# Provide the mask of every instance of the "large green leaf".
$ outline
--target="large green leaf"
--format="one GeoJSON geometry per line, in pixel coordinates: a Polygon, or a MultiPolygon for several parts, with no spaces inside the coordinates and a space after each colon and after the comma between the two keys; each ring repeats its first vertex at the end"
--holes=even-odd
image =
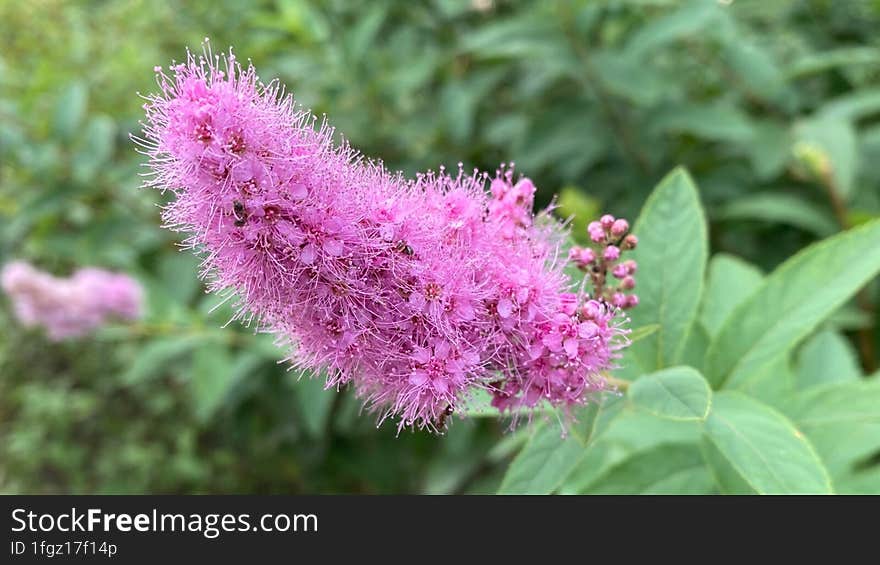
{"type": "Polygon", "coordinates": [[[880,381],[871,380],[829,384],[812,388],[797,395],[782,407],[784,411],[810,439],[827,464],[829,470],[835,478],[848,470],[863,457],[867,457],[880,450],[880,381]]]}
{"type": "Polygon", "coordinates": [[[840,47],[816,52],[810,53],[795,61],[788,69],[786,74],[788,78],[793,78],[826,71],[835,67],[840,67],[852,65],[874,65],[880,63],[880,49],[873,47],[840,47]]]}
{"type": "Polygon", "coordinates": [[[726,15],[714,2],[706,2],[699,0],[691,0],[683,5],[678,9],[653,19],[646,25],[638,29],[629,40],[624,51],[631,56],[644,56],[657,49],[679,40],[700,34],[713,33],[724,27],[728,22],[726,15]]]}
{"type": "Polygon", "coordinates": [[[781,173],[790,159],[791,143],[791,132],[787,123],[778,122],[770,119],[766,119],[752,124],[751,138],[739,145],[748,157],[757,178],[762,181],[767,181],[774,178],[781,173]]]}
{"type": "Polygon", "coordinates": [[[516,456],[507,470],[499,490],[499,494],[549,494],[556,490],[583,457],[598,409],[592,405],[581,411],[579,418],[580,422],[566,435],[556,422],[547,422],[536,425],[533,435],[520,453],[516,456]]]}
{"type": "Polygon", "coordinates": [[[638,278],[640,303],[631,313],[633,327],[660,324],[659,331],[633,345],[627,357],[635,360],[643,371],[648,372],[673,365],[679,361],[687,337],[695,320],[702,292],[708,245],[706,222],[697,189],[688,173],[683,169],[676,169],[659,184],[647,201],[632,231],[639,237],[639,245],[633,254],[643,275],[638,278]]]}
{"type": "Polygon", "coordinates": [[[645,126],[653,133],[664,133],[687,134],[698,138],[715,141],[744,143],[750,141],[755,135],[749,116],[737,107],[730,104],[697,104],[691,102],[665,106],[653,113],[645,126]]]}
{"type": "Polygon", "coordinates": [[[876,465],[870,468],[849,473],[839,478],[835,477],[835,486],[838,493],[845,494],[880,494],[880,465],[876,465]]]}
{"type": "Polygon", "coordinates": [[[796,124],[795,135],[800,143],[804,143],[821,151],[830,167],[830,177],[835,184],[834,189],[844,196],[848,196],[852,193],[859,166],[859,155],[855,127],[851,122],[831,115],[820,114],[796,124]]]}
{"type": "Polygon", "coordinates": [[[829,475],[809,441],[788,419],[768,406],[738,392],[723,392],[715,395],[712,408],[703,428],[706,439],[706,455],[722,490],[735,493],[750,492],[762,494],[819,494],[832,492],[829,475]]]}
{"type": "Polygon", "coordinates": [[[874,88],[849,92],[844,95],[826,102],[822,107],[820,111],[822,115],[849,121],[857,121],[880,113],[880,89],[874,88]]]}
{"type": "Polygon", "coordinates": [[[702,305],[700,318],[703,327],[711,337],[715,337],[725,321],[734,309],[751,295],[763,281],[763,275],[758,268],[734,256],[721,253],[714,255],[709,264],[707,285],[702,305]]]}
{"type": "Polygon", "coordinates": [[[56,105],[54,117],[52,125],[54,133],[62,139],[69,140],[73,137],[85,118],[88,101],[88,89],[86,84],[80,80],[66,86],[56,105]]]}
{"type": "Polygon", "coordinates": [[[704,420],[709,413],[711,402],[711,390],[704,378],[693,368],[682,366],[663,370],[641,377],[629,386],[627,397],[634,407],[659,417],[675,420],[704,420]]]}
{"type": "Polygon", "coordinates": [[[624,463],[631,458],[662,445],[697,445],[700,438],[700,422],[692,420],[674,420],[662,418],[643,411],[637,410],[627,402],[613,401],[604,403],[600,410],[591,439],[584,456],[567,477],[560,491],[566,493],[579,493],[588,491],[592,485],[603,477],[613,468],[624,463]]]}
{"type": "Polygon", "coordinates": [[[799,389],[806,389],[814,386],[833,382],[848,381],[854,381],[863,375],[855,350],[846,337],[835,331],[826,330],[818,333],[805,343],[798,358],[797,370],[795,374],[795,386],[799,389]]]}
{"type": "Polygon", "coordinates": [[[820,237],[827,237],[839,231],[838,225],[825,209],[815,205],[801,196],[783,193],[762,193],[739,198],[724,207],[718,215],[718,219],[729,220],[737,219],[758,220],[786,224],[808,231],[820,237]]]}
{"type": "Polygon", "coordinates": [[[756,42],[750,42],[739,33],[731,35],[731,41],[727,42],[723,54],[724,60],[730,65],[732,70],[738,77],[749,94],[767,100],[775,100],[784,92],[786,84],[782,73],[771,53],[756,42]]]}
{"type": "Polygon", "coordinates": [[[680,444],[667,444],[640,452],[611,468],[584,492],[594,494],[707,494],[713,491],[714,483],[699,449],[696,445],[680,444]]]}
{"type": "Polygon", "coordinates": [[[783,353],[757,370],[731,384],[727,389],[739,391],[774,407],[778,407],[793,394],[795,388],[794,383],[795,379],[789,354],[783,353]]]}
{"type": "Polygon", "coordinates": [[[298,381],[295,385],[295,401],[307,432],[313,437],[321,437],[325,430],[330,410],[338,392],[334,390],[326,390],[324,378],[306,373],[305,375],[297,375],[298,381]]]}
{"type": "Polygon", "coordinates": [[[194,349],[206,339],[205,334],[188,334],[163,337],[157,337],[147,342],[138,350],[136,355],[129,365],[127,370],[120,375],[119,381],[126,385],[134,385],[142,383],[166,371],[170,365],[172,361],[194,349]]]}
{"type": "Polygon", "coordinates": [[[191,380],[191,388],[196,414],[200,419],[207,420],[219,408],[234,382],[237,375],[236,366],[232,363],[226,344],[210,342],[203,345],[194,352],[191,380]]]}
{"type": "Polygon", "coordinates": [[[793,347],[875,275],[880,269],[880,221],[874,221],[804,249],[771,273],[755,293],[732,313],[707,351],[706,375],[712,385],[716,388],[747,377],[793,347]]]}
{"type": "Polygon", "coordinates": [[[701,324],[695,323],[692,328],[686,340],[684,348],[681,355],[680,364],[689,366],[701,372],[703,371],[703,367],[706,351],[708,348],[710,341],[708,334],[701,324]]]}

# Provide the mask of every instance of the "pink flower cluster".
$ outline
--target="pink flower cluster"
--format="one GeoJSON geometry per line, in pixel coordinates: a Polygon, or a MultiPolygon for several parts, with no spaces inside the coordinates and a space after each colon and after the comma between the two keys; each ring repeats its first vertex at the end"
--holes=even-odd
{"type": "Polygon", "coordinates": [[[189,233],[187,244],[204,253],[204,272],[211,290],[238,295],[240,319],[253,320],[291,346],[290,358],[297,366],[326,374],[328,388],[351,384],[382,419],[399,418],[398,429],[409,426],[439,430],[476,388],[490,391],[499,410],[532,407],[543,400],[565,408],[588,401],[590,393],[606,388],[601,372],[609,368],[626,338],[615,317],[619,310],[605,302],[590,300],[565,277],[560,250],[565,233],[548,214],[532,214],[535,187],[528,178],[515,179],[512,168],[501,166],[486,191],[487,174],[429,172],[411,180],[389,173],[381,163],[364,159],[345,143],[333,144],[334,130],[297,106],[276,82],[261,84],[252,66],[242,69],[233,56],[213,57],[208,54],[174,66],[170,74],[157,70],[161,93],[147,98],[144,139],[136,139],[151,160],[147,186],[173,192],[176,198],[164,211],[166,226],[189,233]]]}
{"type": "Polygon", "coordinates": [[[0,281],[5,292],[11,298],[17,319],[26,327],[44,326],[49,338],[54,341],[86,335],[113,318],[131,320],[139,318],[142,312],[142,289],[138,282],[128,276],[94,268],[84,268],[77,271],[69,278],[58,278],[37,269],[28,263],[17,261],[6,265],[0,275],[0,281]]]}

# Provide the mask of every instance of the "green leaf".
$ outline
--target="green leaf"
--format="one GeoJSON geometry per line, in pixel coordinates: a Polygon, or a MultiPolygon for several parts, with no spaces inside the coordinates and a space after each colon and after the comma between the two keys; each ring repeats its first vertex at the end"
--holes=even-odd
{"type": "Polygon", "coordinates": [[[880,221],[873,221],[808,247],[791,258],[769,275],[755,293],[730,315],[707,351],[706,376],[715,389],[727,383],[732,384],[756,371],[793,347],[880,271],[880,221]]]}
{"type": "Polygon", "coordinates": [[[838,332],[826,330],[818,333],[805,343],[798,358],[795,385],[800,390],[827,383],[845,381],[853,381],[862,376],[862,371],[855,351],[850,341],[838,332]]]}
{"type": "Polygon", "coordinates": [[[794,391],[794,376],[790,361],[790,357],[786,352],[779,355],[760,369],[735,382],[730,384],[729,389],[739,391],[774,407],[778,407],[789,398],[794,391]]]}
{"type": "Polygon", "coordinates": [[[758,268],[734,256],[722,253],[718,253],[712,258],[709,264],[706,290],[703,300],[700,319],[703,327],[711,338],[716,336],[726,320],[737,306],[747,299],[760,285],[764,276],[758,268]]]}
{"type": "Polygon", "coordinates": [[[660,324],[660,331],[632,345],[627,358],[636,360],[644,373],[676,364],[679,360],[688,335],[695,320],[701,297],[707,256],[707,228],[697,189],[688,173],[683,169],[676,169],[664,178],[648,199],[633,229],[640,242],[633,255],[644,275],[638,279],[640,306],[631,311],[632,327],[660,324]]]}
{"type": "Polygon", "coordinates": [[[707,442],[707,458],[723,491],[741,493],[745,491],[763,494],[823,494],[832,492],[829,475],[809,441],[790,421],[770,407],[740,393],[724,392],[716,394],[710,414],[703,427],[707,442]]]}
{"type": "Polygon", "coordinates": [[[136,356],[127,369],[120,377],[120,381],[126,385],[132,385],[144,382],[151,378],[160,374],[165,370],[170,362],[187,353],[196,347],[206,338],[202,335],[194,334],[190,335],[154,338],[139,349],[136,356]]]}
{"type": "Polygon", "coordinates": [[[652,105],[661,100],[664,95],[677,86],[672,78],[655,67],[647,66],[638,58],[617,52],[600,51],[594,54],[592,58],[593,68],[598,79],[607,90],[625,98],[637,105],[642,106],[652,105]]]}
{"type": "Polygon", "coordinates": [[[880,113],[880,89],[873,88],[854,91],[833,99],[823,104],[820,110],[821,115],[851,122],[855,122],[880,113]]]}
{"type": "Polygon", "coordinates": [[[835,383],[814,387],[793,397],[782,409],[810,439],[827,464],[829,470],[835,478],[846,472],[862,458],[876,453],[880,448],[880,381],[857,381],[844,383],[835,383]]]}
{"type": "Polygon", "coordinates": [[[575,176],[602,158],[607,149],[607,143],[600,134],[584,138],[583,132],[601,130],[600,123],[596,114],[587,110],[581,110],[574,117],[568,112],[556,112],[548,111],[536,120],[530,131],[531,135],[527,136],[518,151],[521,155],[516,164],[526,170],[536,170],[551,165],[563,171],[569,177],[575,176]]]}
{"type": "Polygon", "coordinates": [[[579,417],[580,422],[577,426],[577,431],[563,437],[562,430],[556,422],[550,422],[537,425],[530,439],[523,449],[512,462],[505,475],[499,490],[499,494],[549,494],[556,490],[585,454],[585,446],[597,414],[597,407],[590,405],[579,417]]]}
{"type": "Polygon", "coordinates": [[[846,198],[852,193],[859,166],[856,131],[852,123],[846,120],[827,115],[821,114],[796,124],[795,133],[798,143],[804,143],[821,151],[827,159],[831,169],[831,175],[835,183],[835,188],[846,198]]]}
{"type": "Polygon", "coordinates": [[[54,133],[63,140],[71,140],[85,117],[88,98],[88,91],[85,82],[77,81],[66,86],[56,105],[54,118],[52,123],[54,133]]]}
{"type": "Polygon", "coordinates": [[[228,350],[225,344],[211,343],[206,343],[196,350],[194,357],[190,385],[197,417],[204,421],[210,418],[223,401],[235,379],[236,373],[230,359],[228,350]]]}
{"type": "Polygon", "coordinates": [[[880,63],[880,49],[872,47],[842,47],[809,54],[795,61],[789,68],[786,74],[789,79],[827,71],[836,67],[858,65],[874,65],[880,63]]]}
{"type": "MultiPolygon", "coordinates": [[[[472,52],[475,57],[491,59],[540,57],[552,51],[556,43],[547,41],[548,33],[553,29],[552,22],[545,18],[523,17],[517,17],[504,20],[495,19],[491,24],[477,27],[476,30],[465,35],[460,44],[463,51],[472,52]]],[[[555,55],[559,55],[558,49],[555,55]]]]}
{"type": "Polygon", "coordinates": [[[718,220],[757,220],[790,225],[804,230],[821,237],[826,237],[839,232],[839,226],[825,209],[814,204],[800,196],[782,193],[765,193],[740,197],[722,208],[717,216],[718,220]]]}
{"type": "Polygon", "coordinates": [[[699,448],[695,445],[681,444],[660,445],[660,446],[640,452],[609,469],[603,476],[589,486],[584,492],[591,494],[710,494],[714,488],[714,483],[699,448]]]}
{"type": "Polygon", "coordinates": [[[694,369],[685,366],[666,369],[641,377],[629,386],[627,397],[632,405],[637,409],[645,411],[659,417],[675,420],[704,420],[708,415],[711,403],[711,390],[704,378],[694,369]]]}
{"type": "Polygon", "coordinates": [[[659,133],[663,132],[692,135],[698,138],[714,141],[737,142],[747,142],[753,138],[754,132],[749,117],[737,107],[729,104],[718,104],[708,105],[690,103],[664,107],[652,114],[647,126],[651,131],[659,133]]]}
{"type": "Polygon", "coordinates": [[[844,475],[839,478],[835,477],[835,486],[838,492],[842,494],[880,494],[880,466],[875,466],[868,469],[860,470],[844,475]]]}
{"type": "Polygon", "coordinates": [[[701,372],[702,374],[706,351],[709,348],[710,338],[708,334],[701,324],[695,323],[692,327],[690,332],[687,338],[681,355],[680,364],[689,366],[701,372]]]}
{"type": "Polygon", "coordinates": [[[74,175],[78,182],[84,183],[89,182],[110,159],[113,153],[116,131],[116,124],[110,116],[100,115],[89,120],[83,131],[79,145],[72,163],[74,170],[74,175]]]}
{"type": "Polygon", "coordinates": [[[685,3],[679,9],[652,20],[632,35],[625,48],[626,53],[634,57],[646,55],[660,47],[667,45],[675,41],[707,31],[711,33],[719,28],[725,15],[714,2],[706,2],[698,0],[685,3]]]}
{"type": "Polygon", "coordinates": [[[630,342],[633,343],[640,341],[652,335],[660,329],[660,324],[650,324],[635,329],[627,336],[630,342]]]}
{"type": "Polygon", "coordinates": [[[338,392],[334,390],[328,390],[324,388],[324,379],[319,376],[307,374],[298,377],[295,387],[295,401],[306,430],[311,437],[320,439],[324,434],[331,408],[338,392]]]}
{"type": "Polygon", "coordinates": [[[700,438],[700,422],[691,420],[673,420],[661,418],[645,412],[636,410],[627,402],[606,400],[600,409],[592,436],[584,456],[566,479],[560,492],[569,493],[581,493],[586,491],[612,468],[639,454],[662,445],[696,445],[700,438]]]}
{"type": "Polygon", "coordinates": [[[774,59],[768,51],[755,43],[751,43],[743,39],[740,34],[736,34],[731,41],[725,45],[723,56],[734,72],[741,80],[748,93],[755,95],[766,100],[773,100],[783,93],[785,86],[784,78],[774,59]]]}
{"type": "Polygon", "coordinates": [[[748,157],[757,177],[761,180],[766,181],[772,179],[781,173],[790,159],[791,137],[791,131],[787,124],[779,123],[765,119],[752,125],[752,136],[745,144],[743,148],[748,157]]]}

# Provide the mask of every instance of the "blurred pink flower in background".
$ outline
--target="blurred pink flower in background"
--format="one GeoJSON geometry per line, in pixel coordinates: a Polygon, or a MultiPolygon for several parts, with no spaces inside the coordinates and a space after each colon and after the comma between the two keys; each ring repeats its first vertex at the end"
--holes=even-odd
{"type": "Polygon", "coordinates": [[[128,276],[94,268],[81,268],[68,278],[59,278],[37,269],[28,263],[19,260],[5,265],[0,276],[2,287],[11,300],[17,319],[26,327],[43,327],[51,340],[55,341],[84,336],[113,319],[132,320],[139,318],[142,313],[142,288],[137,281],[128,276]]]}

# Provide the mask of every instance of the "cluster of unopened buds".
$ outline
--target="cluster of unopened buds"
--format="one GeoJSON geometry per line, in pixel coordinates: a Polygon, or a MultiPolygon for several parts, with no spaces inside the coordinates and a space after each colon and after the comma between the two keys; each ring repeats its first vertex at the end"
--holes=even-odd
{"type": "Polygon", "coordinates": [[[589,276],[594,290],[594,298],[603,301],[621,309],[631,309],[639,304],[639,297],[631,291],[637,286],[634,275],[638,267],[634,260],[623,260],[624,253],[635,249],[638,243],[638,237],[631,233],[627,220],[604,214],[600,219],[589,224],[587,230],[590,240],[596,245],[591,247],[571,247],[568,257],[577,267],[589,276]],[[617,282],[608,279],[609,272],[617,282]]]}

